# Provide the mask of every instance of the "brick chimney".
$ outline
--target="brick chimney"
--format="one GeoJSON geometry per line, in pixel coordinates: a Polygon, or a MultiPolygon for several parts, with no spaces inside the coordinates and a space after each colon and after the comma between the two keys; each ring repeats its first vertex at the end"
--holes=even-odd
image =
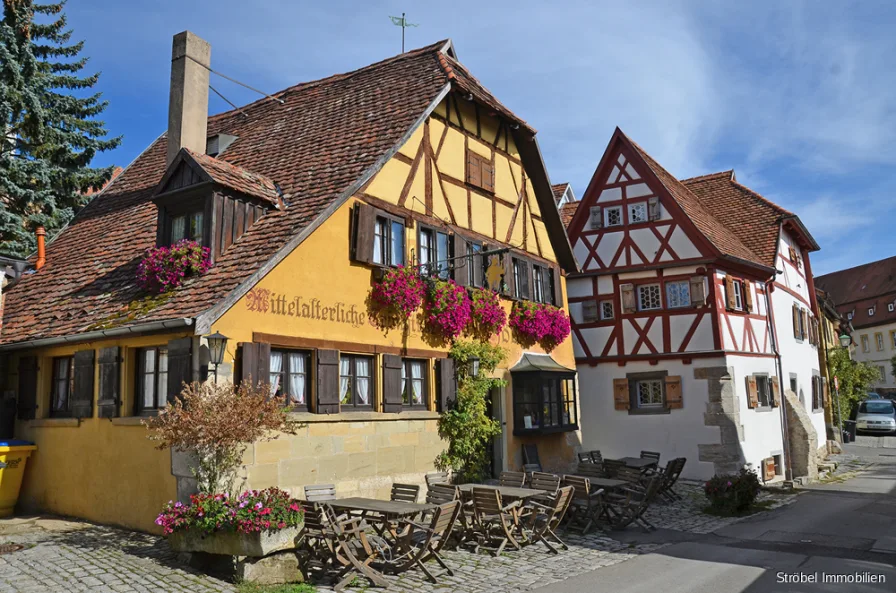
{"type": "Polygon", "coordinates": [[[41,226],[36,229],[37,257],[35,264],[35,270],[40,270],[45,265],[46,261],[45,239],[46,233],[44,226],[41,226]]]}
{"type": "Polygon", "coordinates": [[[207,131],[209,73],[211,48],[209,43],[189,31],[184,31],[173,37],[171,71],[167,143],[167,164],[171,163],[181,148],[185,147],[203,155],[206,149],[207,131]]]}

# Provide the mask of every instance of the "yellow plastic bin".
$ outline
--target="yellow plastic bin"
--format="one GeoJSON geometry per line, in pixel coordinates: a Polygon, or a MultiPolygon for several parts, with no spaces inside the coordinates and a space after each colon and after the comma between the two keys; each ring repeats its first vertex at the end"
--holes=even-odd
{"type": "Polygon", "coordinates": [[[0,517],[12,516],[18,498],[27,461],[33,451],[37,448],[32,442],[21,440],[0,440],[0,517]]]}

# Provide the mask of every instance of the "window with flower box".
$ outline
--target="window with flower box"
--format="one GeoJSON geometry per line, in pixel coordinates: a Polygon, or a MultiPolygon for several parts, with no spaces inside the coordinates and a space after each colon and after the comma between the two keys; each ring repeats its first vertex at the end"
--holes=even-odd
{"type": "Polygon", "coordinates": [[[513,283],[514,291],[513,296],[518,299],[530,299],[529,280],[529,265],[526,259],[512,257],[513,275],[513,283]]]}
{"type": "Polygon", "coordinates": [[[395,217],[382,214],[375,218],[373,252],[373,263],[388,266],[400,266],[405,264],[405,222],[395,217]]]}
{"type": "Polygon", "coordinates": [[[450,261],[453,256],[453,244],[452,237],[446,232],[429,227],[420,225],[418,235],[418,257],[421,274],[436,277],[446,281],[450,273],[450,261]]]}

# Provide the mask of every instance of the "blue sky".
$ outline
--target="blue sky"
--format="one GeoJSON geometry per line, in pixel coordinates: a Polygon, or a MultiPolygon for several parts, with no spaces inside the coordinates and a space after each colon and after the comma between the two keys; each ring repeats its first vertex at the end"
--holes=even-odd
{"type": "MultiPolygon", "coordinates": [[[[535,126],[553,182],[569,181],[582,194],[613,130],[617,125],[679,178],[734,168],[738,180],[799,215],[823,248],[811,258],[816,275],[896,254],[896,234],[890,231],[896,207],[892,189],[896,178],[896,82],[891,56],[896,55],[896,4],[884,2],[602,2],[454,1],[433,3],[394,2],[203,0],[72,0],[66,10],[77,39],[84,39],[91,69],[102,71],[99,87],[111,104],[104,116],[111,134],[124,134],[122,147],[96,159],[96,163],[126,165],[166,128],[171,35],[188,28],[212,43],[212,67],[268,92],[362,66],[400,52],[400,31],[387,18],[407,10],[409,21],[421,24],[406,33],[409,49],[448,37],[453,38],[460,60],[511,109],[535,126]]],[[[258,98],[253,93],[213,76],[213,84],[238,105],[258,98]]],[[[210,109],[214,114],[229,107],[212,94],[210,109]]]]}

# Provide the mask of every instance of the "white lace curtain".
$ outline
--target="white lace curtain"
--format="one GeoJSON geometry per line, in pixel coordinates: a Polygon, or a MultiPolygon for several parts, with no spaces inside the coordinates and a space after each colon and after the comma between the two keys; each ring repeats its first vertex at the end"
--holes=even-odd
{"type": "Polygon", "coordinates": [[[278,392],[280,388],[280,384],[283,360],[283,354],[280,352],[272,351],[270,354],[270,377],[269,375],[270,391],[271,395],[275,396],[278,392]]]}
{"type": "Polygon", "coordinates": [[[305,366],[306,360],[306,356],[301,353],[289,353],[289,391],[291,404],[305,404],[305,390],[306,370],[305,366]]]}

